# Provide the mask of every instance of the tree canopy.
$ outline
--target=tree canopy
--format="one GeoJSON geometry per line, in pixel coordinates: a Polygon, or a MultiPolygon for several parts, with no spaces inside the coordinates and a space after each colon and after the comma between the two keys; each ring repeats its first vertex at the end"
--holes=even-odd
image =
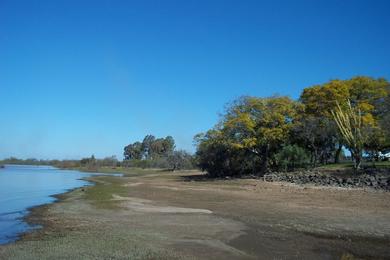
{"type": "Polygon", "coordinates": [[[175,151],[175,140],[171,135],[164,138],[157,138],[152,135],[146,135],[142,142],[137,141],[124,147],[124,165],[135,167],[150,168],[169,168],[173,170],[180,169],[190,169],[194,168],[193,158],[192,155],[183,150],[175,151]]]}
{"type": "Polygon", "coordinates": [[[145,159],[151,159],[161,157],[166,157],[172,153],[173,153],[175,146],[175,142],[172,136],[168,136],[164,138],[157,138],[152,135],[146,135],[142,142],[137,141],[124,147],[124,156],[125,160],[129,160],[134,159],[138,160],[145,159]]]}
{"type": "Polygon", "coordinates": [[[282,146],[288,142],[290,133],[301,105],[287,97],[258,98],[254,97],[242,97],[231,104],[220,123],[213,129],[209,131],[204,135],[197,136],[198,150],[198,155],[201,167],[206,170],[217,171],[213,174],[220,175],[221,170],[232,175],[236,173],[243,174],[250,172],[254,173],[266,171],[270,167],[276,166],[275,155],[282,146]],[[213,159],[222,161],[216,165],[213,161],[209,161],[213,159]],[[234,168],[238,170],[231,170],[234,168]]]}
{"type": "MultiPolygon", "coordinates": [[[[349,149],[354,159],[358,159],[358,155],[364,150],[365,154],[377,155],[381,151],[390,147],[390,115],[390,88],[389,82],[381,77],[377,79],[364,76],[358,76],[347,80],[332,80],[323,84],[310,87],[304,89],[298,101],[293,100],[287,97],[279,96],[265,98],[245,96],[238,99],[229,104],[220,121],[210,130],[205,133],[196,135],[195,140],[197,147],[196,153],[199,166],[210,174],[216,176],[252,174],[262,174],[268,171],[278,169],[310,166],[314,167],[318,164],[325,164],[331,161],[338,162],[344,146],[349,149]],[[360,138],[354,143],[345,138],[345,124],[351,123],[355,119],[359,119],[360,138]],[[340,120],[345,115],[349,115],[350,120],[340,120]],[[289,164],[288,160],[293,160],[298,163],[289,164]],[[357,149],[356,142],[360,142],[357,149]],[[344,128],[339,127],[344,124],[344,128]]],[[[351,131],[355,131],[356,126],[352,126],[351,131]]]]}

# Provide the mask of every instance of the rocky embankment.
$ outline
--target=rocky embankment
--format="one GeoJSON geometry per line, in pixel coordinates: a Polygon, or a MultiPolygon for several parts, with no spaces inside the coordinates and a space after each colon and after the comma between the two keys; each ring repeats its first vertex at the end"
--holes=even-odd
{"type": "Polygon", "coordinates": [[[364,170],[358,174],[348,173],[343,173],[342,171],[330,172],[324,172],[320,170],[301,171],[291,172],[281,172],[264,175],[264,181],[283,181],[298,184],[311,184],[321,186],[349,187],[349,188],[356,187],[364,188],[365,187],[390,191],[390,169],[383,169],[381,170],[364,170]]]}

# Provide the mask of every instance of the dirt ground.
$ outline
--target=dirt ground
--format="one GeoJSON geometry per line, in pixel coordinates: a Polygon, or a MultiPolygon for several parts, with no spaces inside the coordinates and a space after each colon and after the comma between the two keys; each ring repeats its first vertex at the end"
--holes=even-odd
{"type": "Polygon", "coordinates": [[[215,180],[199,180],[191,176],[202,174],[195,172],[154,172],[127,174],[123,177],[101,176],[91,178],[97,185],[76,190],[61,196],[57,203],[34,209],[28,219],[32,223],[41,224],[44,228],[25,235],[18,242],[0,247],[0,259],[7,259],[272,259],[390,259],[390,193],[370,190],[334,188],[323,188],[282,183],[271,183],[253,179],[215,180]]]}

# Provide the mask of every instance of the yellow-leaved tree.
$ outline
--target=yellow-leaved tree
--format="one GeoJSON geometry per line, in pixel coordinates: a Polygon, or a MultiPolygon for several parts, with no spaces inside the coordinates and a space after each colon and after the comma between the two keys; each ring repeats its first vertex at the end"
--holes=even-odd
{"type": "Polygon", "coordinates": [[[343,138],[347,147],[350,151],[354,162],[354,169],[356,170],[360,169],[361,162],[362,158],[362,154],[366,136],[363,131],[363,123],[362,125],[363,118],[359,107],[352,107],[350,100],[346,103],[346,108],[342,108],[337,102],[337,108],[331,112],[337,125],[341,135],[343,138]]]}

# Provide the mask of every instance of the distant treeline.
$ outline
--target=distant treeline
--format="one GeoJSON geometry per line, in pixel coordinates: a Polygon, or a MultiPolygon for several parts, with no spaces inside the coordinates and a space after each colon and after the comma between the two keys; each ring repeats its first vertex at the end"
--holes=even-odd
{"type": "Polygon", "coordinates": [[[123,165],[129,167],[154,168],[165,168],[173,170],[182,169],[192,169],[196,167],[195,158],[190,154],[183,150],[175,150],[175,140],[170,136],[163,138],[157,138],[152,135],[146,135],[142,142],[138,141],[130,144],[124,147],[124,158],[123,165]]]}
{"type": "Polygon", "coordinates": [[[19,159],[15,157],[12,157],[1,160],[0,159],[0,164],[9,164],[28,165],[52,165],[54,161],[58,161],[56,160],[39,160],[34,158],[24,159],[19,159]]]}
{"type": "Polygon", "coordinates": [[[82,160],[45,160],[32,158],[26,159],[20,159],[13,157],[8,158],[0,161],[0,165],[8,164],[27,165],[45,165],[57,167],[62,168],[74,168],[85,167],[90,170],[96,169],[102,166],[110,167],[114,167],[121,166],[121,162],[117,160],[116,156],[112,156],[101,159],[96,159],[94,155],[90,157],[81,159],[82,160]]]}
{"type": "Polygon", "coordinates": [[[213,176],[232,176],[252,174],[260,175],[270,171],[282,171],[305,167],[314,167],[325,164],[339,162],[345,148],[349,150],[356,169],[359,169],[363,157],[373,161],[381,159],[381,155],[390,149],[390,86],[388,80],[381,78],[376,79],[369,77],[360,76],[345,80],[332,80],[324,84],[310,87],[304,89],[298,101],[284,96],[276,96],[265,98],[248,96],[239,98],[228,105],[220,121],[211,129],[205,133],[198,134],[195,138],[197,149],[196,155],[199,167],[213,176]]]}
{"type": "Polygon", "coordinates": [[[194,156],[183,150],[175,150],[175,140],[170,136],[163,138],[157,138],[152,135],[146,135],[142,142],[137,141],[124,147],[124,160],[122,161],[118,160],[115,156],[106,157],[102,159],[95,158],[95,156],[87,157],[80,160],[40,160],[32,158],[30,159],[20,159],[13,157],[5,159],[0,161],[0,165],[5,164],[36,165],[49,165],[61,168],[84,168],[87,170],[94,171],[99,169],[99,167],[128,167],[151,168],[161,168],[173,170],[186,169],[192,169],[196,168],[196,164],[194,156]]]}

